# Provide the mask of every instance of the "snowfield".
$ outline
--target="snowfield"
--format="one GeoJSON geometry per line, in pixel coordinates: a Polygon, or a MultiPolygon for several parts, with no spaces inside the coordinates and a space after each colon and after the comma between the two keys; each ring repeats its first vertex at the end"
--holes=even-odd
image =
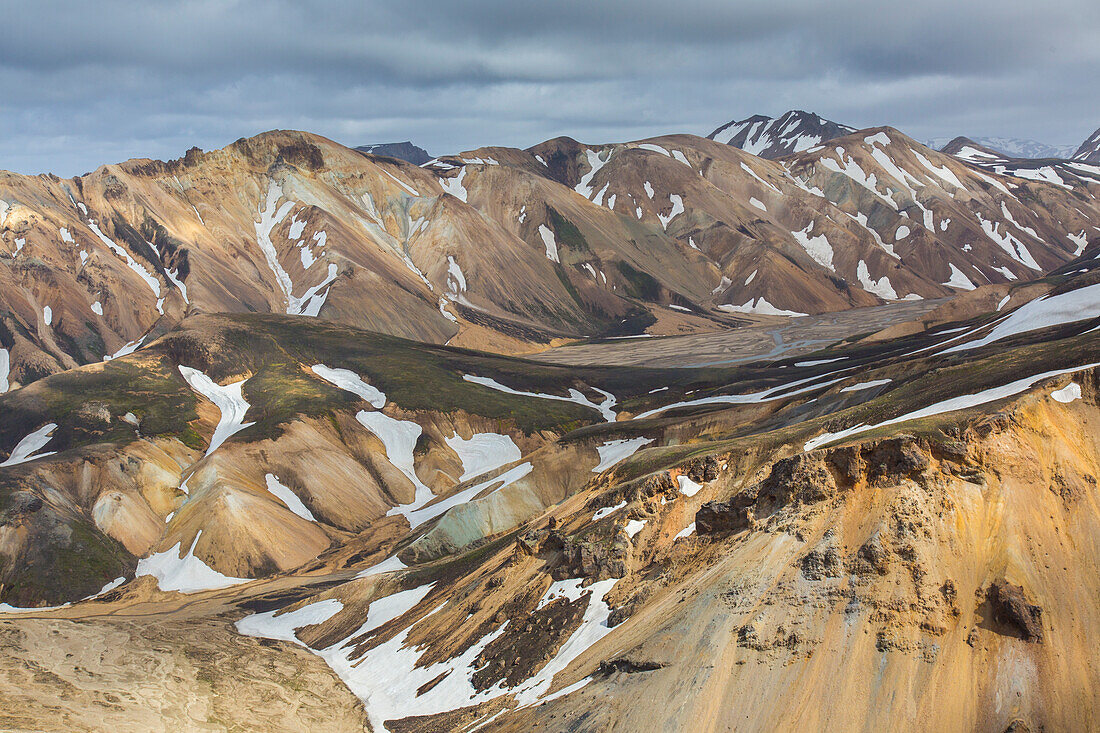
{"type": "Polygon", "coordinates": [[[446,444],[457,453],[463,466],[463,474],[459,477],[459,481],[464,481],[521,459],[522,453],[510,436],[488,432],[476,433],[468,440],[462,438],[457,434],[445,439],[446,444]]]}
{"type": "Polygon", "coordinates": [[[151,575],[157,579],[158,587],[163,591],[177,591],[186,594],[221,589],[248,582],[248,578],[238,578],[226,576],[212,569],[192,553],[202,534],[201,529],[196,535],[186,554],[181,558],[179,554],[181,543],[177,542],[173,547],[163,552],[153,554],[138,561],[135,577],[151,575]]]}

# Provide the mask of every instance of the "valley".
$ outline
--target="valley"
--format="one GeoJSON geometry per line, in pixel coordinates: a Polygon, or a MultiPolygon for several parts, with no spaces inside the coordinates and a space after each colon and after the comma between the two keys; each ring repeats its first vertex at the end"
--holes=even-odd
{"type": "MultiPolygon", "coordinates": [[[[70,179],[0,173],[0,728],[18,730],[722,731],[727,730],[1084,730],[1096,727],[1100,666],[1095,646],[1100,545],[1100,169],[1084,159],[1025,161],[956,141],[937,151],[890,127],[860,129],[797,111],[728,123],[707,138],[684,134],[594,145],[559,136],[528,148],[488,147],[414,163],[303,132],[273,131],[170,161],[131,160],[70,179]]],[[[409,142],[386,150],[427,156],[409,142]]]]}

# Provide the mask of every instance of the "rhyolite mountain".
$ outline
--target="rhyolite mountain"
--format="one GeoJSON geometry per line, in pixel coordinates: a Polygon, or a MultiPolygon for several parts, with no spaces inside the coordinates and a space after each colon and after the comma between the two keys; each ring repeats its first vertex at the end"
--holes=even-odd
{"type": "Polygon", "coordinates": [[[855,132],[856,128],[827,120],[813,113],[792,109],[775,119],[764,115],[755,115],[743,120],[729,122],[713,131],[707,137],[764,158],[773,159],[800,152],[827,141],[855,132]]]}
{"type": "Polygon", "coordinates": [[[210,152],[194,150],[176,161],[132,160],[71,179],[0,173],[0,346],[7,385],[27,384],[42,376],[125,353],[163,333],[190,312],[265,312],[307,316],[413,339],[512,353],[528,353],[568,339],[637,334],[667,335],[718,329],[764,317],[821,313],[903,299],[941,298],[981,285],[1036,277],[1074,258],[1095,235],[1097,178],[1086,163],[1069,162],[1055,167],[978,161],[940,154],[887,127],[855,132],[778,160],[766,160],[726,144],[685,134],[597,146],[559,137],[526,150],[493,147],[435,159],[420,167],[394,158],[366,155],[305,132],[271,132],[210,152]]]}
{"type": "Polygon", "coordinates": [[[1088,163],[1100,165],[1100,128],[1091,134],[1072,155],[1072,160],[1088,163]]]}
{"type": "Polygon", "coordinates": [[[488,147],[413,164],[299,132],[275,131],[172,161],[132,160],[69,179],[0,173],[0,729],[21,730],[522,731],[1087,730],[1100,714],[1100,501],[1100,168],[1085,161],[1016,160],[963,139],[949,152],[934,151],[892,128],[790,127],[772,130],[784,152],[770,160],[720,140],[680,134],[598,145],[559,137],[525,149],[488,147]]]}

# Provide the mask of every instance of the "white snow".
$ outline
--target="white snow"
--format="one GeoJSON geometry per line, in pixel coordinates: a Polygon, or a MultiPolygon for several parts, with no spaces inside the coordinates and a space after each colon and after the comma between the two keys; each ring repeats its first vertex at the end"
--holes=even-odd
{"type": "Polygon", "coordinates": [[[1047,295],[1029,302],[1019,308],[998,323],[986,336],[975,341],[954,346],[942,353],[949,353],[973,349],[1015,335],[1038,329],[1067,324],[1089,319],[1100,316],[1100,284],[1095,284],[1057,295],[1047,295]]]}
{"type": "Polygon", "coordinates": [[[266,473],[266,482],[268,491],[282,502],[291,512],[308,521],[315,522],[317,521],[310,511],[298,497],[284,484],[279,481],[278,477],[271,473],[266,473]]]}
{"type": "Polygon", "coordinates": [[[667,229],[668,224],[675,218],[685,210],[682,197],[677,194],[670,194],[669,199],[672,206],[670,213],[665,215],[658,213],[658,217],[661,222],[664,229],[667,229]]]}
{"type": "Polygon", "coordinates": [[[897,230],[895,233],[895,242],[902,239],[906,238],[910,233],[910,229],[908,226],[902,225],[897,230]]]}
{"type": "Polygon", "coordinates": [[[468,192],[463,183],[467,168],[463,167],[460,171],[457,176],[450,178],[440,178],[439,181],[441,186],[445,192],[464,202],[467,201],[468,192]]]}
{"type": "Polygon", "coordinates": [[[890,383],[893,379],[886,378],[883,379],[861,382],[845,387],[840,390],[842,392],[851,392],[865,390],[890,383]]]}
{"type": "Polygon", "coordinates": [[[648,180],[644,182],[644,189],[647,195],[651,199],[653,199],[655,192],[653,187],[648,180]]]}
{"type": "Polygon", "coordinates": [[[1012,259],[1023,264],[1031,269],[1039,271],[1041,268],[1023,243],[1008,231],[1007,224],[1003,234],[998,231],[1002,223],[984,219],[979,212],[974,212],[982,229],[990,239],[1006,252],[1012,259]]]}
{"type": "Polygon", "coordinates": [[[624,500],[614,506],[604,507],[596,511],[593,516],[593,521],[598,521],[616,511],[626,506],[627,502],[624,500]]]}
{"type": "Polygon", "coordinates": [[[787,310],[779,309],[766,300],[763,296],[756,299],[751,299],[743,305],[725,304],[719,305],[718,308],[729,312],[754,313],[754,314],[798,317],[805,316],[808,314],[787,310]]]}
{"type": "Polygon", "coordinates": [[[755,207],[762,211],[767,212],[765,204],[758,199],[754,197],[750,197],[750,204],[755,207]]]}
{"type": "Polygon", "coordinates": [[[445,439],[446,443],[459,457],[464,470],[458,481],[465,481],[518,460],[522,457],[521,451],[510,436],[491,432],[475,433],[468,441],[457,434],[445,439]]]}
{"type": "Polygon", "coordinates": [[[288,231],[288,238],[294,240],[299,239],[302,235],[306,224],[306,220],[298,220],[296,214],[292,219],[288,231]]]}
{"type": "Polygon", "coordinates": [[[813,237],[809,234],[816,223],[812,221],[802,230],[792,232],[792,235],[815,262],[835,272],[835,268],[833,264],[833,249],[824,234],[813,237]]]}
{"type": "Polygon", "coordinates": [[[382,172],[384,173],[411,195],[416,197],[420,196],[419,192],[399,179],[388,171],[382,168],[382,172]]]}
{"type": "Polygon", "coordinates": [[[576,191],[587,198],[591,199],[593,193],[593,189],[591,183],[594,177],[597,173],[610,159],[612,153],[608,153],[606,161],[600,158],[600,153],[590,149],[586,149],[585,153],[589,168],[589,172],[583,175],[575,188],[576,191]]]}
{"type": "Polygon", "coordinates": [[[0,395],[10,390],[9,376],[10,372],[10,357],[7,348],[0,348],[0,395]]]}
{"type": "Polygon", "coordinates": [[[643,520],[629,520],[626,524],[624,529],[629,538],[633,539],[644,527],[647,521],[643,520]]]}
{"type": "Polygon", "coordinates": [[[557,245],[553,231],[544,225],[540,224],[538,230],[545,247],[545,254],[548,260],[555,262],[560,262],[557,245]]]}
{"type": "Polygon", "coordinates": [[[776,193],[782,193],[778,188],[764,179],[756,173],[753,169],[743,162],[740,163],[742,169],[759,182],[776,193]]]}
{"type": "Polygon", "coordinates": [[[956,267],[953,263],[949,263],[951,275],[950,279],[942,285],[950,287],[967,290],[971,290],[975,289],[975,285],[969,280],[963,272],[956,267]]]}
{"type": "Polygon", "coordinates": [[[380,574],[388,573],[406,569],[408,566],[404,563],[395,555],[394,555],[358,573],[355,577],[358,579],[380,574]]]}
{"type": "Polygon", "coordinates": [[[754,269],[752,273],[749,275],[744,284],[747,286],[748,285],[752,282],[756,275],[758,271],[758,270],[754,269]]]}
{"type": "Polygon", "coordinates": [[[1045,379],[1100,366],[1100,361],[1081,366],[1045,372],[1016,380],[1005,385],[984,390],[978,393],[951,398],[874,425],[859,425],[833,433],[826,433],[810,440],[804,445],[804,450],[810,451],[828,443],[857,434],[904,422],[977,406],[1012,396],[1026,390],[1036,383],[1045,379]]]}
{"type": "Polygon", "coordinates": [[[857,277],[862,287],[867,291],[889,300],[897,300],[898,296],[891,284],[888,276],[884,275],[877,280],[873,279],[865,262],[860,260],[857,267],[857,277]]]}
{"type": "Polygon", "coordinates": [[[412,503],[392,508],[386,515],[403,514],[408,518],[410,513],[421,507],[433,498],[433,494],[429,488],[421,482],[415,471],[414,450],[422,431],[421,426],[414,422],[395,419],[380,412],[359,411],[356,416],[357,421],[379,438],[383,444],[389,462],[401,471],[414,484],[414,498],[412,503]]]}
{"type": "Polygon", "coordinates": [[[326,278],[320,283],[308,289],[301,298],[293,295],[294,285],[289,275],[279,261],[277,251],[270,237],[272,231],[286,216],[295,205],[293,201],[287,201],[280,207],[276,208],[278,201],[283,195],[282,188],[274,181],[270,181],[264,207],[259,213],[260,221],[254,223],[256,238],[269,267],[275,276],[276,281],[287,302],[287,315],[297,315],[316,316],[327,298],[328,291],[319,292],[335,280],[338,270],[335,264],[329,264],[326,278]]]}
{"type": "Polygon", "coordinates": [[[105,236],[100,230],[95,221],[89,219],[88,226],[104,244],[113,252],[125,261],[129,268],[145,281],[156,298],[161,298],[160,282],[142,265],[132,258],[130,253],[105,236]]]}
{"type": "Polygon", "coordinates": [[[864,138],[864,142],[871,145],[879,144],[884,145],[891,145],[891,140],[885,132],[880,132],[864,138]]]}
{"type": "Polygon", "coordinates": [[[326,599],[283,614],[280,609],[249,615],[237,621],[235,625],[238,632],[243,635],[281,640],[301,644],[294,632],[300,628],[324,623],[343,610],[343,603],[336,599],[326,599]]]}
{"type": "Polygon", "coordinates": [[[52,310],[50,306],[45,306],[43,309],[43,320],[46,326],[50,326],[52,323],[52,310]]]}
{"type": "Polygon", "coordinates": [[[123,585],[126,581],[125,576],[121,576],[107,583],[96,593],[81,600],[88,600],[96,598],[105,594],[123,585]]]}
{"type": "Polygon", "coordinates": [[[180,365],[179,370],[191,388],[212,402],[220,410],[220,418],[205,455],[209,456],[228,438],[254,424],[242,422],[250,405],[243,397],[242,388],[247,380],[242,380],[225,385],[219,385],[202,372],[192,368],[180,365]]]}
{"type": "Polygon", "coordinates": [[[467,374],[462,379],[496,390],[515,395],[571,402],[597,410],[607,422],[615,422],[616,414],[611,408],[616,404],[617,400],[612,394],[598,388],[590,387],[595,391],[603,395],[605,399],[599,404],[594,403],[578,390],[569,388],[569,397],[542,393],[515,390],[504,385],[491,378],[474,376],[467,374]]]}
{"type": "Polygon", "coordinates": [[[610,468],[636,453],[641,447],[653,442],[653,438],[637,437],[630,439],[611,440],[597,447],[600,461],[592,470],[593,473],[599,473],[610,468]]]}
{"type": "Polygon", "coordinates": [[[128,355],[135,352],[142,344],[146,337],[147,336],[143,336],[138,339],[124,345],[111,355],[105,355],[103,360],[108,361],[128,355]]]}
{"type": "Polygon", "coordinates": [[[667,157],[671,157],[669,151],[662,147],[651,143],[639,143],[636,148],[659,153],[667,157]]]}
{"type": "Polygon", "coordinates": [[[692,312],[690,308],[685,307],[674,304],[670,304],[668,308],[684,312],[690,313],[692,312]]]}
{"type": "Polygon", "coordinates": [[[1001,298],[996,307],[997,312],[1001,311],[1004,306],[1008,303],[1011,298],[1011,295],[1006,295],[1002,298],[1001,298]]]}
{"type": "Polygon", "coordinates": [[[74,240],[71,234],[67,228],[63,227],[59,229],[59,234],[63,242],[70,243],[74,243],[74,240]]]}
{"type": "Polygon", "coordinates": [[[94,314],[101,316],[103,315],[103,311],[102,304],[97,300],[91,304],[91,309],[94,314]]]}
{"type": "Polygon", "coordinates": [[[33,455],[50,441],[52,432],[58,427],[56,423],[49,423],[27,435],[15,446],[7,459],[0,463],[0,466],[12,466],[54,454],[54,451],[33,455]]]}
{"type": "Polygon", "coordinates": [[[246,578],[238,578],[226,576],[212,569],[192,553],[202,533],[201,529],[196,535],[187,553],[181,558],[179,554],[181,542],[177,542],[173,547],[163,552],[153,554],[138,561],[135,577],[151,575],[157,578],[159,589],[163,591],[177,591],[185,594],[225,588],[250,581],[246,578]]]}
{"type": "Polygon", "coordinates": [[[686,496],[693,497],[702,488],[702,484],[695,482],[685,475],[681,474],[677,479],[679,486],[679,491],[686,496]]]}
{"type": "Polygon", "coordinates": [[[1082,397],[1082,393],[1080,385],[1076,382],[1070,382],[1066,387],[1052,392],[1051,397],[1058,402],[1066,404],[1074,401],[1082,397]]]}
{"type": "Polygon", "coordinates": [[[1067,236],[1077,246],[1073,254],[1075,256],[1079,256],[1087,246],[1088,242],[1083,228],[1079,234],[1068,233],[1067,236]]]}
{"type": "Polygon", "coordinates": [[[674,541],[680,539],[688,537],[695,533],[696,529],[696,524],[694,521],[674,536],[674,541]]]}
{"type": "Polygon", "coordinates": [[[963,184],[947,166],[937,167],[929,160],[918,151],[913,150],[914,155],[922,165],[935,175],[956,188],[965,188],[963,184]]]}
{"type": "Polygon", "coordinates": [[[354,394],[378,409],[384,407],[386,403],[386,398],[383,392],[362,380],[360,376],[351,370],[340,368],[331,368],[323,364],[315,364],[310,368],[314,373],[324,380],[338,387],[354,394]]]}

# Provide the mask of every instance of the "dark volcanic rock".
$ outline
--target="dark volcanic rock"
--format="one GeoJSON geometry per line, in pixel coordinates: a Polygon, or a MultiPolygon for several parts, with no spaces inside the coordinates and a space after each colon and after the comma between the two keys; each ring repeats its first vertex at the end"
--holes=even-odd
{"type": "Polygon", "coordinates": [[[430,154],[425,150],[413,144],[409,141],[368,145],[355,147],[355,150],[372,155],[384,156],[401,159],[417,165],[421,165],[431,160],[430,154]]]}
{"type": "Polygon", "coordinates": [[[1042,626],[1041,621],[1042,609],[1037,605],[1028,603],[1022,587],[1010,584],[1005,581],[996,581],[991,585],[987,596],[994,614],[994,620],[1014,628],[1025,640],[1042,642],[1042,626]]]}
{"type": "Polygon", "coordinates": [[[697,483],[714,480],[718,477],[719,469],[719,464],[716,456],[705,456],[707,457],[695,459],[688,463],[686,467],[685,472],[690,479],[697,483]]]}

